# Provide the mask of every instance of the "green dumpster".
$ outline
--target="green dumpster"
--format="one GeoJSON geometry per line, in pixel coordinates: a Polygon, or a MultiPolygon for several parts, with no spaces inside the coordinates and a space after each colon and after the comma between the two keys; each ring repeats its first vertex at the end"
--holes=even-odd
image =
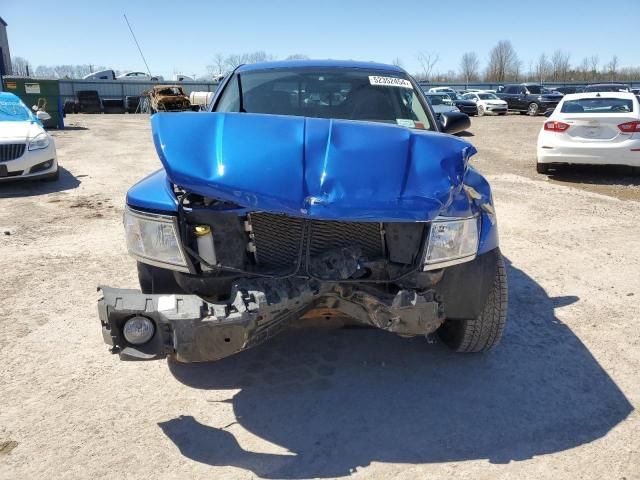
{"type": "Polygon", "coordinates": [[[47,128],[64,128],[62,101],[60,95],[60,88],[58,80],[43,79],[37,79],[25,77],[3,76],[5,91],[13,93],[22,99],[23,102],[30,108],[35,105],[46,111],[52,118],[42,123],[47,128]]]}

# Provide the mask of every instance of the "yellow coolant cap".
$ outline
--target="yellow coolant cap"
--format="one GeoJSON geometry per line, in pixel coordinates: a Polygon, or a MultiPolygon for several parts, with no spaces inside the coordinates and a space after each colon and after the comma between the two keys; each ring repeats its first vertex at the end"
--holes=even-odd
{"type": "Polygon", "coordinates": [[[196,236],[202,236],[207,235],[211,233],[211,229],[210,226],[206,225],[199,225],[194,228],[194,232],[196,236]]]}

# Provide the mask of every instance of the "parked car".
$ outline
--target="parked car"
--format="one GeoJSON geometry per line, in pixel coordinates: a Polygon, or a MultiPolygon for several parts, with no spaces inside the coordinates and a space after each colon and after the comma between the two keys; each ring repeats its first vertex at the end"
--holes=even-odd
{"type": "Polygon", "coordinates": [[[123,222],[129,251],[137,261],[141,292],[103,287],[98,309],[105,342],[124,359],[154,359],[171,355],[183,362],[217,360],[263,342],[303,315],[323,319],[337,315],[407,337],[437,332],[444,343],[459,352],[485,351],[498,343],[506,321],[506,270],[498,246],[497,225],[489,183],[468,161],[477,151],[467,142],[450,134],[469,128],[469,117],[461,113],[442,113],[439,123],[415,82],[402,68],[367,62],[302,60],[244,65],[236,69],[217,92],[208,112],[175,115],[160,113],[151,118],[153,137],[163,168],[129,189],[123,222]]]}
{"type": "Polygon", "coordinates": [[[626,92],[598,92],[596,93],[570,94],[565,96],[553,113],[544,124],[538,136],[537,151],[537,173],[546,173],[551,169],[563,164],[613,164],[640,167],[640,105],[636,96],[626,92]]]}
{"type": "Polygon", "coordinates": [[[148,97],[150,113],[155,113],[161,111],[183,111],[191,109],[191,104],[188,97],[181,86],[177,85],[158,85],[143,93],[143,95],[148,97]]]}
{"type": "Polygon", "coordinates": [[[517,84],[505,85],[503,91],[497,94],[499,98],[507,102],[509,110],[517,111],[523,114],[527,114],[531,116],[535,116],[539,114],[543,114],[548,110],[553,110],[564,96],[559,93],[555,93],[546,89],[539,84],[527,83],[517,84]]]}
{"type": "Polygon", "coordinates": [[[158,75],[157,76],[153,76],[146,73],[137,71],[129,72],[120,75],[116,77],[117,80],[138,81],[153,82],[164,81],[163,77],[158,75]]]}
{"type": "Polygon", "coordinates": [[[482,116],[487,113],[489,114],[506,115],[507,113],[507,102],[499,98],[496,94],[487,92],[471,92],[473,93],[468,93],[462,96],[463,100],[468,100],[473,102],[477,105],[478,115],[482,116]]]}
{"type": "Polygon", "coordinates": [[[630,92],[636,95],[636,96],[640,95],[640,88],[633,88],[629,90],[631,91],[630,92]]]}
{"type": "Polygon", "coordinates": [[[115,71],[111,70],[105,70],[101,71],[95,72],[85,75],[82,80],[103,80],[112,81],[116,79],[115,71]]]}
{"type": "Polygon", "coordinates": [[[447,112],[461,112],[454,104],[450,97],[446,93],[442,93],[426,92],[425,96],[432,108],[432,109],[436,115],[436,118],[439,120],[442,113],[447,112]]]}
{"type": "Polygon", "coordinates": [[[59,175],[56,151],[53,139],[43,127],[42,122],[51,118],[45,111],[32,111],[13,93],[0,92],[0,182],[5,180],[30,179],[38,179],[50,181],[58,180],[59,175]]]}
{"type": "Polygon", "coordinates": [[[562,87],[555,87],[551,90],[560,93],[563,95],[570,94],[579,93],[583,92],[585,87],[581,86],[566,86],[562,87]]]}
{"type": "Polygon", "coordinates": [[[428,93],[455,93],[455,91],[453,88],[444,86],[446,87],[432,87],[428,89],[428,93]]]}
{"type": "Polygon", "coordinates": [[[624,84],[608,83],[603,84],[594,84],[586,86],[584,90],[585,93],[590,92],[629,92],[629,86],[624,84]]]}
{"type": "Polygon", "coordinates": [[[462,112],[468,115],[473,116],[478,115],[478,109],[477,105],[474,101],[470,100],[466,100],[462,98],[462,94],[447,92],[446,95],[450,97],[456,107],[462,112]]]}
{"type": "Polygon", "coordinates": [[[182,74],[175,74],[173,77],[173,81],[176,82],[193,82],[194,80],[194,78],[193,77],[182,74]]]}

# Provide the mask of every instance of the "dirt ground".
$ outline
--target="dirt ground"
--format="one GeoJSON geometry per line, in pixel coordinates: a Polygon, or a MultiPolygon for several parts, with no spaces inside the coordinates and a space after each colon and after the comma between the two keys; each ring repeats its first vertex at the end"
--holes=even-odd
{"type": "Polygon", "coordinates": [[[168,362],[120,362],[103,344],[96,310],[97,284],[136,288],[135,262],[126,255],[121,219],[126,190],[132,183],[159,167],[145,115],[68,116],[69,129],[54,133],[63,173],[58,184],[0,184],[0,478],[262,478],[277,479],[316,478],[625,479],[640,478],[640,422],[636,407],[640,402],[640,178],[605,169],[572,171],[547,179],[534,173],[535,139],[542,119],[517,116],[474,118],[469,140],[480,150],[474,163],[490,177],[498,212],[502,250],[508,260],[510,312],[503,343],[490,354],[461,356],[421,338],[404,339],[376,330],[293,329],[260,347],[213,364],[179,365],[168,362]]]}

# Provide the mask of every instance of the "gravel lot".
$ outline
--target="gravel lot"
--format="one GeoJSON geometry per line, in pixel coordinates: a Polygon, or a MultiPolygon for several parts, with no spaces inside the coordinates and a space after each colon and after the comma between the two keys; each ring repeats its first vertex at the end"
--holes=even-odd
{"type": "Polygon", "coordinates": [[[459,356],[419,338],[407,340],[375,330],[295,328],[258,348],[213,364],[179,365],[166,362],[120,362],[102,342],[95,304],[97,284],[136,288],[135,262],[127,256],[120,223],[126,189],[136,180],[159,167],[150,136],[147,116],[68,116],[69,129],[54,133],[63,171],[58,184],[0,184],[0,294],[0,478],[313,478],[317,477],[390,478],[555,479],[559,478],[640,479],[640,421],[635,407],[640,401],[640,179],[612,169],[582,169],[564,172],[549,180],[535,173],[535,138],[543,119],[517,116],[475,118],[469,138],[480,150],[474,163],[491,178],[499,217],[502,250],[509,262],[509,324],[501,346],[486,356],[459,356]]]}

